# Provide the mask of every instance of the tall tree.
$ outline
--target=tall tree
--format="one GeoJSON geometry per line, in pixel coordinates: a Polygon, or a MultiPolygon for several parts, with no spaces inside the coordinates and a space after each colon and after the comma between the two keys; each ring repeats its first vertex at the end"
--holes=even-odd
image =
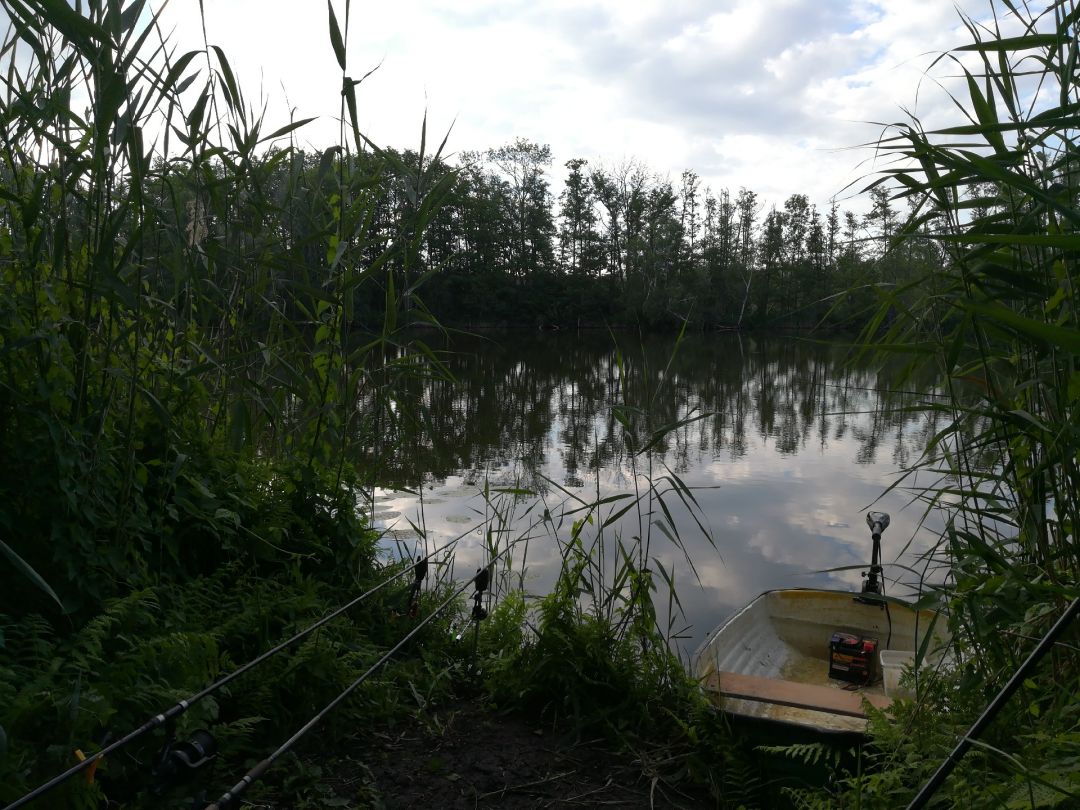
{"type": "Polygon", "coordinates": [[[877,186],[870,190],[870,195],[872,204],[871,209],[866,215],[864,221],[876,238],[878,246],[877,251],[878,258],[884,257],[889,250],[890,242],[898,227],[898,216],[896,211],[892,206],[888,190],[883,186],[877,186]]]}
{"type": "Polygon", "coordinates": [[[745,315],[755,271],[755,248],[754,233],[759,212],[756,193],[745,188],[740,189],[735,206],[738,213],[737,244],[737,262],[743,288],[742,299],[736,324],[741,324],[745,315]]]}
{"type": "Polygon", "coordinates": [[[840,248],[840,228],[841,230],[839,207],[837,202],[834,198],[830,203],[826,229],[826,246],[827,264],[832,267],[835,267],[838,257],[840,248]]]}
{"type": "Polygon", "coordinates": [[[779,267],[778,285],[781,291],[783,307],[789,312],[798,312],[803,300],[802,289],[805,285],[805,275],[807,268],[807,240],[810,229],[811,207],[807,196],[802,194],[793,194],[785,202],[781,217],[783,225],[783,248],[781,252],[782,257],[779,267]]]}
{"type": "Polygon", "coordinates": [[[599,274],[600,264],[597,259],[598,235],[595,227],[597,218],[594,209],[595,198],[592,185],[583,171],[587,164],[586,160],[576,157],[565,164],[569,171],[563,191],[560,196],[559,237],[561,262],[566,272],[576,275],[599,274]]]}
{"type": "Polygon", "coordinates": [[[511,144],[488,150],[487,157],[504,175],[508,183],[510,218],[512,231],[510,261],[511,274],[523,276],[542,269],[551,269],[554,257],[552,239],[554,228],[551,212],[550,190],[543,173],[551,163],[551,150],[549,145],[535,144],[519,137],[511,144]]]}
{"type": "Polygon", "coordinates": [[[682,291],[677,274],[682,248],[682,226],[676,209],[678,198],[669,180],[656,180],[646,195],[643,222],[644,254],[640,273],[635,274],[640,284],[639,312],[651,323],[668,317],[672,301],[681,297],[682,291]]]}
{"type": "Polygon", "coordinates": [[[808,314],[816,319],[823,310],[824,300],[830,293],[827,278],[828,252],[826,231],[816,206],[811,205],[809,224],[806,242],[806,254],[807,268],[804,301],[811,304],[808,314]]]}
{"type": "Polygon", "coordinates": [[[680,226],[683,234],[684,246],[680,269],[685,274],[692,273],[695,268],[698,254],[698,241],[700,226],[699,200],[700,180],[699,176],[691,170],[683,170],[681,177],[680,197],[681,201],[680,226]]]}
{"type": "Polygon", "coordinates": [[[591,178],[596,198],[601,207],[606,259],[606,272],[624,279],[639,269],[642,260],[643,246],[641,241],[647,177],[644,167],[635,161],[625,161],[612,169],[599,168],[593,171],[591,178]]]}
{"type": "Polygon", "coordinates": [[[862,228],[859,220],[853,212],[849,211],[844,211],[844,227],[845,257],[852,261],[856,261],[861,258],[860,245],[862,228]]]}
{"type": "Polygon", "coordinates": [[[773,208],[766,216],[763,227],[760,249],[760,266],[761,280],[757,288],[758,294],[756,313],[758,317],[766,319],[769,315],[774,281],[780,276],[785,257],[785,239],[784,228],[785,218],[783,213],[773,208]]]}

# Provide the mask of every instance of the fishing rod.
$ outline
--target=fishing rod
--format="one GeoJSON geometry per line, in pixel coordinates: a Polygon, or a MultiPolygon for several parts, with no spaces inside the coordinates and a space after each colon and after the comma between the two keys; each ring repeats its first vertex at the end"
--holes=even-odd
{"type": "MultiPolygon", "coordinates": [[[[476,586],[478,596],[487,587],[494,564],[520,541],[510,543],[462,586],[456,590],[428,616],[373,664],[361,675],[271,754],[248,771],[241,780],[228,790],[215,802],[207,806],[204,810],[229,810],[249,786],[263,776],[273,763],[287,752],[395,653],[432,621],[472,585],[476,586]]],[[[479,622],[479,617],[474,614],[474,618],[479,622]]]]}
{"type": "Polygon", "coordinates": [[[1080,612],[1080,597],[1077,597],[1070,605],[991,702],[907,807],[907,810],[919,810],[925,806],[969,749],[1039,662],[1054,645],[1057,639],[1080,612]]]}
{"type": "Polygon", "coordinates": [[[300,640],[400,578],[411,572],[417,577],[411,588],[418,593],[421,572],[426,575],[428,559],[452,547],[476,527],[471,527],[441,547],[417,559],[415,563],[390,577],[308,627],[186,699],[180,701],[166,711],[156,715],[134,730],[41,785],[21,798],[6,806],[3,810],[16,810],[51,790],[75,775],[90,768],[106,756],[118,750],[151,730],[173,722],[193,705],[241,675],[300,640]]]}

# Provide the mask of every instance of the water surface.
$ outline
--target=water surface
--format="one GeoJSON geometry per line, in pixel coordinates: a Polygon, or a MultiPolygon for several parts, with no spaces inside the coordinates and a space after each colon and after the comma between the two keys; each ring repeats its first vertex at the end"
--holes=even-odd
{"type": "MultiPolygon", "coordinates": [[[[547,514],[527,546],[515,552],[513,580],[534,596],[546,593],[560,564],[560,547],[553,535],[568,539],[579,503],[647,490],[647,480],[677,479],[691,489],[696,506],[690,508],[667,486],[668,516],[654,500],[605,531],[607,561],[613,560],[614,543],[648,535],[650,568],[673,574],[683,609],[681,648],[692,649],[713,627],[764,590],[786,587],[825,587],[858,590],[871,551],[864,515],[869,508],[890,513],[893,521],[883,540],[889,592],[899,595],[914,576],[902,568],[937,540],[930,521],[920,530],[923,511],[906,487],[890,490],[901,468],[919,455],[937,426],[903,411],[915,398],[889,385],[894,376],[850,361],[845,345],[784,338],[706,335],[687,338],[675,353],[675,338],[589,333],[514,333],[454,339],[447,363],[456,380],[415,382],[399,402],[401,421],[378,454],[380,482],[373,517],[387,533],[386,544],[404,554],[436,547],[464,533],[454,564],[460,579],[485,560],[485,542],[509,535],[487,534],[512,522],[518,533],[547,514]],[[645,453],[636,455],[658,428],[682,422],[645,453]],[[685,552],[670,541],[655,522],[669,520],[685,552]],[[411,425],[414,403],[424,403],[423,425],[411,425]],[[499,489],[529,490],[537,495],[496,495],[499,489]]],[[[595,524],[583,528],[582,538],[595,537],[595,524]]]]}

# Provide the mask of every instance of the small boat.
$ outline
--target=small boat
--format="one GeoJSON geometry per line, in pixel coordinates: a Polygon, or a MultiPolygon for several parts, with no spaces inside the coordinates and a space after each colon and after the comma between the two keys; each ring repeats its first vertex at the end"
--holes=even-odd
{"type": "Polygon", "coordinates": [[[949,638],[945,622],[932,610],[918,610],[901,601],[881,595],[880,536],[890,519],[886,513],[872,512],[867,516],[875,543],[869,575],[860,593],[812,589],[788,589],[765,592],[717,628],[694,654],[691,671],[722,710],[736,717],[770,721],[815,732],[864,733],[867,721],[865,704],[885,710],[899,694],[899,675],[920,654],[928,661],[940,656],[949,638]]]}

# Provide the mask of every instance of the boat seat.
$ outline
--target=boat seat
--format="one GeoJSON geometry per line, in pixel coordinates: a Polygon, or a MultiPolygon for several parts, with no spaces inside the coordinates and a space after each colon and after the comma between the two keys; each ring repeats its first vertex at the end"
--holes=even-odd
{"type": "Polygon", "coordinates": [[[703,683],[704,688],[723,697],[770,703],[792,707],[861,718],[867,717],[862,704],[864,699],[876,708],[887,709],[893,701],[884,695],[861,692],[772,678],[767,678],[726,671],[711,673],[703,683]]]}

